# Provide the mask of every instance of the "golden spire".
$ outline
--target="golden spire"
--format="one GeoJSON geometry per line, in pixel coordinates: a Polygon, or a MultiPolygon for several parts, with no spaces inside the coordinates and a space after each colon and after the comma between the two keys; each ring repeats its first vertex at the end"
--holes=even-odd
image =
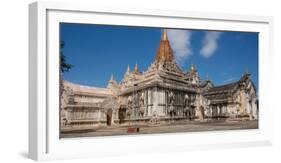
{"type": "Polygon", "coordinates": [[[194,64],[191,64],[191,70],[192,72],[196,69],[195,68],[194,64]]]}
{"type": "Polygon", "coordinates": [[[162,40],[165,40],[163,41],[168,40],[168,36],[167,31],[166,29],[163,29],[162,38],[162,40]]]}
{"type": "Polygon", "coordinates": [[[135,74],[136,73],[139,72],[138,66],[137,62],[134,69],[135,74]]]}
{"type": "Polygon", "coordinates": [[[156,57],[156,61],[158,62],[161,61],[165,61],[172,62],[174,59],[173,51],[170,45],[167,34],[167,30],[165,29],[163,29],[162,32],[162,36],[156,57]]]}

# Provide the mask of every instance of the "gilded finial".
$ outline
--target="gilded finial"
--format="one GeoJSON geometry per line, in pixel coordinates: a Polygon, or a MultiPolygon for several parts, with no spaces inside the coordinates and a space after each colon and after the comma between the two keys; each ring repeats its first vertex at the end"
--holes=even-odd
{"type": "Polygon", "coordinates": [[[195,71],[195,67],[194,64],[191,64],[191,71],[195,71]]]}
{"type": "Polygon", "coordinates": [[[137,61],[134,69],[134,72],[137,72],[135,73],[139,72],[138,66],[137,61]]]}
{"type": "Polygon", "coordinates": [[[166,29],[163,29],[162,38],[162,40],[168,40],[168,36],[167,31],[166,29]]]}
{"type": "Polygon", "coordinates": [[[111,74],[110,81],[113,81],[114,79],[113,74],[111,74]]]}
{"type": "Polygon", "coordinates": [[[162,29],[162,34],[160,44],[157,52],[156,59],[157,63],[159,63],[161,61],[168,62],[172,62],[174,59],[173,50],[168,39],[167,29],[162,29]]]}

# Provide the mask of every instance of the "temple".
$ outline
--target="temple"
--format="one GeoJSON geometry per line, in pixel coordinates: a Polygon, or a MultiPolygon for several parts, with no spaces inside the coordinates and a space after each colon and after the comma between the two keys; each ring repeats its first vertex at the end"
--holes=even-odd
{"type": "Polygon", "coordinates": [[[61,102],[61,129],[74,128],[89,128],[99,126],[110,126],[143,125],[168,124],[180,122],[188,123],[189,121],[228,120],[258,120],[258,99],[256,93],[256,88],[251,80],[249,72],[245,72],[238,81],[226,85],[214,86],[211,80],[207,79],[202,81],[194,64],[190,68],[186,73],[179,67],[175,61],[173,51],[168,38],[167,31],[163,30],[159,47],[155,59],[146,71],[140,72],[137,63],[132,71],[129,65],[124,74],[123,80],[119,83],[111,76],[107,88],[101,88],[91,87],[75,84],[68,81],[62,81],[61,102]]]}

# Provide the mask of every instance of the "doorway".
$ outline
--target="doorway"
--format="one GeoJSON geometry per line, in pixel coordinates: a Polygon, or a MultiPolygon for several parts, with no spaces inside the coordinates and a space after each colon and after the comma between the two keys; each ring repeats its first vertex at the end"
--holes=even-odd
{"type": "Polygon", "coordinates": [[[125,122],[126,116],[126,108],[120,108],[119,111],[119,122],[120,124],[125,122]]]}
{"type": "Polygon", "coordinates": [[[112,109],[109,109],[106,114],[106,120],[107,126],[111,126],[112,122],[111,124],[112,120],[112,109]]]}

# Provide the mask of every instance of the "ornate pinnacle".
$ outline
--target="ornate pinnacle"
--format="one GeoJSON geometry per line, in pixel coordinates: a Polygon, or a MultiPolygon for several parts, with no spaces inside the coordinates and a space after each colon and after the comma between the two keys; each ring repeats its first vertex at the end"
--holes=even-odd
{"type": "Polygon", "coordinates": [[[127,69],[127,73],[130,73],[130,66],[128,65],[127,69]]]}
{"type": "Polygon", "coordinates": [[[160,43],[160,45],[157,52],[156,59],[157,62],[161,61],[165,61],[172,62],[174,59],[173,51],[170,45],[167,34],[167,30],[165,29],[163,29],[162,37],[160,43]]]}
{"type": "Polygon", "coordinates": [[[165,29],[163,29],[162,38],[162,40],[168,40],[167,30],[165,29]]]}
{"type": "Polygon", "coordinates": [[[192,72],[195,71],[195,67],[194,64],[191,64],[191,70],[192,72]]]}
{"type": "Polygon", "coordinates": [[[134,69],[135,74],[136,73],[139,72],[138,66],[137,62],[134,69]]]}
{"type": "Polygon", "coordinates": [[[114,79],[113,74],[111,74],[110,81],[113,81],[114,79]]]}
{"type": "Polygon", "coordinates": [[[107,88],[111,88],[110,89],[118,85],[116,81],[115,81],[112,73],[111,76],[107,86],[107,88]]]}

